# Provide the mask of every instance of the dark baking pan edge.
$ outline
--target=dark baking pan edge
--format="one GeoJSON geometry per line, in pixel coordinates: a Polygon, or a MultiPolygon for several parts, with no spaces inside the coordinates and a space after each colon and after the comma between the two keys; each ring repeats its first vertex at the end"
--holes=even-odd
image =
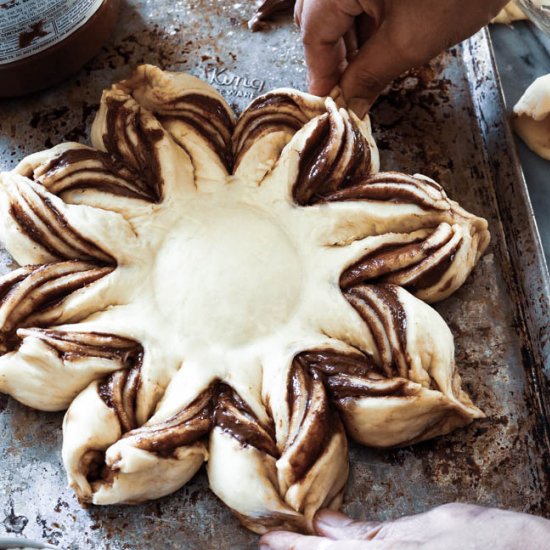
{"type": "Polygon", "coordinates": [[[536,413],[536,435],[543,454],[541,464],[550,478],[550,276],[526,183],[516,149],[513,135],[508,116],[492,116],[495,111],[507,112],[491,39],[489,32],[486,27],[482,32],[487,41],[466,41],[463,48],[464,62],[471,75],[470,84],[472,100],[487,155],[487,163],[491,167],[496,201],[505,239],[504,248],[509,257],[508,261],[512,268],[508,282],[516,307],[517,328],[522,337],[522,350],[530,401],[538,406],[536,413]],[[481,86],[482,82],[487,79],[487,75],[494,77],[494,86],[481,86]],[[488,48],[480,55],[479,48],[488,48]]]}

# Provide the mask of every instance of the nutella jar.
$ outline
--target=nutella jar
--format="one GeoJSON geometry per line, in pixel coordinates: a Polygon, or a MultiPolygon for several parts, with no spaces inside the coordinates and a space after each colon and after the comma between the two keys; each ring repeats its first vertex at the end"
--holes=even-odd
{"type": "Polygon", "coordinates": [[[0,0],[0,97],[11,97],[23,95],[49,87],[61,81],[81,68],[101,47],[111,34],[118,16],[119,0],[0,0]]]}

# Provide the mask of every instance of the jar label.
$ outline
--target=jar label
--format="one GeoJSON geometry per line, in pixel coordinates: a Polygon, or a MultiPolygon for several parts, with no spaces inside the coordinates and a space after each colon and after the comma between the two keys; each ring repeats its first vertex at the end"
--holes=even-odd
{"type": "Polygon", "coordinates": [[[33,55],[50,47],[62,41],[75,31],[84,25],[97,11],[104,0],[0,0],[0,65],[15,62],[33,55]]]}

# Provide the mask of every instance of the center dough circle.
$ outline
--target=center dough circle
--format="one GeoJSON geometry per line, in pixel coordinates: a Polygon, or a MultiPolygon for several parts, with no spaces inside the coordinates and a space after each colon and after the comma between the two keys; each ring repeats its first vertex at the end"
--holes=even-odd
{"type": "Polygon", "coordinates": [[[233,347],[247,344],[272,333],[280,326],[287,323],[299,301],[302,273],[299,257],[295,246],[279,225],[265,212],[242,203],[226,204],[200,204],[201,200],[192,200],[187,204],[158,252],[154,280],[158,307],[163,312],[169,312],[171,325],[183,334],[207,345],[233,347]],[[172,274],[167,282],[167,273],[172,274]]]}

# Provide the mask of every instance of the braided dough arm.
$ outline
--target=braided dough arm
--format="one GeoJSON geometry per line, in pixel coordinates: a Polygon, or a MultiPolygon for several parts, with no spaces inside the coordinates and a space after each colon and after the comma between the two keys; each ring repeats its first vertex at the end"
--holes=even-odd
{"type": "Polygon", "coordinates": [[[313,350],[300,356],[300,360],[323,380],[351,436],[362,444],[377,447],[390,447],[410,444],[448,433],[484,416],[461,388],[461,381],[454,359],[454,343],[449,329],[437,312],[399,287],[392,285],[366,285],[354,288],[346,293],[346,297],[359,314],[372,334],[377,347],[378,363],[366,354],[347,355],[328,350],[313,350]]]}
{"type": "Polygon", "coordinates": [[[212,390],[205,391],[180,412],[163,422],[149,422],[137,427],[135,404],[140,382],[140,365],[135,365],[133,369],[116,372],[101,382],[93,382],[72,403],[65,416],[63,427],[63,459],[68,476],[70,486],[74,488],[80,501],[97,504],[136,503],[158,498],[176,491],[191,479],[209,455],[201,438],[208,433],[211,424],[212,390]]]}

